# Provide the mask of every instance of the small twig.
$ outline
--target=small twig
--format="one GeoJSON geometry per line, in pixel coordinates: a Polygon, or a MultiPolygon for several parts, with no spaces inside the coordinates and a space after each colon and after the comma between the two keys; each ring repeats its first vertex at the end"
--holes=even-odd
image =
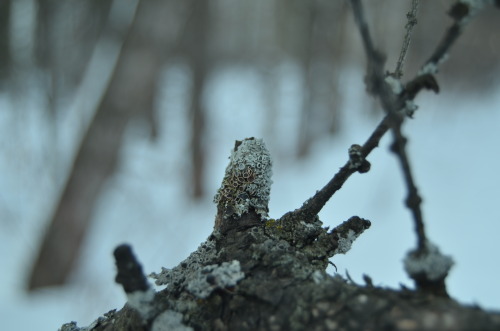
{"type": "MultiPolygon", "coordinates": [[[[302,207],[293,212],[296,213],[303,213],[309,216],[317,215],[334,193],[339,190],[352,174],[359,170],[353,167],[352,166],[350,159],[322,189],[316,192],[316,194],[305,202],[302,207]]],[[[390,127],[390,119],[387,115],[379,124],[361,148],[361,154],[364,159],[370,154],[373,149],[377,147],[381,139],[390,127]]],[[[306,217],[306,219],[310,219],[310,217],[306,217]]]]}
{"type": "MultiPolygon", "coordinates": [[[[392,149],[397,155],[401,165],[408,192],[406,203],[413,216],[417,238],[417,249],[409,253],[405,260],[405,268],[410,276],[416,281],[417,288],[443,296],[447,296],[446,288],[444,280],[454,262],[451,258],[440,253],[438,249],[428,241],[426,237],[421,207],[421,200],[412,173],[408,156],[405,149],[407,140],[402,133],[401,128],[404,118],[399,110],[404,107],[408,110],[407,115],[411,117],[414,107],[410,110],[411,102],[422,89],[431,89],[438,93],[439,87],[433,75],[437,73],[438,67],[446,58],[447,53],[460,35],[464,26],[468,23],[471,17],[481,9],[485,2],[468,2],[456,1],[448,13],[454,20],[453,25],[447,30],[443,38],[415,78],[402,89],[398,79],[402,76],[402,67],[409,43],[411,30],[413,27],[418,1],[413,1],[413,7],[408,16],[407,32],[395,73],[392,76],[392,80],[384,81],[393,88],[389,91],[383,87],[372,90],[379,98],[383,108],[386,112],[388,121],[393,134],[394,141],[392,149]]],[[[372,81],[367,81],[367,86],[375,85],[379,86],[381,78],[377,76],[383,71],[382,65],[373,54],[374,47],[371,41],[361,5],[360,0],[351,0],[354,16],[362,37],[369,64],[368,78],[372,72],[378,74],[371,76],[372,81]]]]}
{"type": "Polygon", "coordinates": [[[393,126],[392,129],[394,140],[391,150],[397,155],[401,165],[408,193],[406,201],[405,200],[406,205],[410,210],[414,220],[416,235],[417,233],[417,249],[420,251],[425,249],[426,237],[421,205],[422,200],[418,193],[412,173],[410,163],[405,149],[407,140],[401,132],[401,128],[402,120],[400,123],[393,126]]]}
{"type": "Polygon", "coordinates": [[[453,18],[454,22],[448,29],[433,53],[432,54],[422,67],[420,74],[435,74],[438,68],[437,67],[446,60],[448,53],[459,37],[462,33],[464,27],[469,23],[471,18],[476,15],[479,10],[484,6],[485,2],[478,1],[476,4],[467,4],[457,0],[452,6],[448,12],[449,16],[453,18]]]}
{"type": "MultiPolygon", "coordinates": [[[[387,114],[387,122],[392,130],[394,139],[393,145],[400,161],[408,191],[408,195],[406,204],[410,210],[414,218],[417,234],[418,250],[423,249],[426,238],[424,228],[422,213],[420,206],[421,202],[412,174],[409,160],[405,150],[406,140],[401,131],[401,126],[404,119],[401,114],[397,112],[406,101],[397,98],[393,90],[389,89],[388,84],[385,83],[383,73],[384,71],[382,62],[377,61],[372,43],[366,23],[361,2],[358,0],[351,0],[354,15],[363,40],[366,53],[368,59],[368,63],[372,63],[372,72],[378,75],[371,75],[372,82],[367,82],[368,86],[371,84],[379,85],[382,79],[382,86],[374,91],[380,100],[383,108],[387,114]]],[[[408,97],[407,95],[402,97],[408,97]]]]}
{"type": "Polygon", "coordinates": [[[407,23],[405,26],[406,32],[404,38],[399,57],[394,74],[395,78],[401,78],[403,74],[403,67],[411,40],[411,36],[413,29],[417,23],[417,14],[419,6],[419,0],[412,0],[411,7],[410,11],[407,14],[407,23]]]}

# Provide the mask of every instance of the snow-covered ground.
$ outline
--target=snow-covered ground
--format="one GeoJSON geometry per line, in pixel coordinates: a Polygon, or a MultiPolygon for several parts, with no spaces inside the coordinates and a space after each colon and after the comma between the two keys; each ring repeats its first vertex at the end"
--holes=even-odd
{"type": "MultiPolygon", "coordinates": [[[[297,207],[325,184],[347,160],[347,148],[354,143],[364,143],[382,115],[368,116],[361,71],[346,72],[343,92],[346,97],[340,134],[320,141],[305,160],[297,161],[289,156],[296,142],[301,91],[298,69],[289,63],[277,69],[282,78],[276,86],[278,126],[269,131],[261,78],[255,70],[240,67],[222,68],[213,75],[205,97],[208,113],[206,197],[200,202],[189,201],[185,186],[189,165],[186,152],[188,144],[188,120],[185,110],[189,80],[181,65],[171,68],[165,75],[163,102],[168,101],[168,107],[160,113],[161,134],[158,141],[151,143],[144,123],[134,123],[129,127],[119,172],[109,181],[94,213],[92,227],[87,236],[80,264],[69,286],[61,289],[48,289],[29,295],[23,290],[44,226],[64,178],[64,165],[69,164],[71,143],[59,141],[54,147],[53,130],[58,129],[61,137],[81,129],[81,115],[76,114],[64,119],[64,134],[61,123],[50,123],[44,116],[36,92],[28,93],[22,103],[12,104],[6,96],[0,96],[0,249],[4,258],[0,275],[0,321],[8,330],[55,330],[63,323],[74,320],[83,327],[108,310],[122,307],[126,297],[114,280],[113,248],[122,242],[130,243],[146,272],[159,271],[162,266],[173,267],[195,249],[211,232],[215,210],[212,197],[221,181],[234,140],[252,136],[264,138],[274,158],[274,183],[271,194],[270,216],[275,218],[297,207]]],[[[449,293],[462,302],[500,310],[500,265],[496,256],[500,251],[500,243],[497,239],[500,225],[500,176],[495,168],[499,164],[500,120],[500,92],[475,97],[471,95],[455,95],[444,88],[443,95],[424,94],[417,99],[420,108],[403,129],[409,138],[408,147],[417,183],[424,200],[423,207],[428,235],[443,253],[452,255],[456,263],[448,279],[449,293]]],[[[372,221],[372,227],[357,240],[346,256],[335,256],[333,260],[342,276],[347,270],[355,281],[362,283],[362,273],[370,274],[375,284],[397,288],[401,284],[413,286],[403,271],[402,258],[416,244],[411,216],[404,206],[405,189],[397,160],[387,151],[391,139],[387,136],[369,158],[373,168],[366,174],[354,174],[320,214],[325,225],[333,227],[355,214],[372,221]]]]}

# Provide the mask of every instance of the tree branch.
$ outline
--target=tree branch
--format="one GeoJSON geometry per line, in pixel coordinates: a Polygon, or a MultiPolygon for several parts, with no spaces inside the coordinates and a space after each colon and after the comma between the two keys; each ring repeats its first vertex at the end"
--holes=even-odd
{"type": "Polygon", "coordinates": [[[302,207],[290,213],[303,214],[305,220],[311,220],[318,214],[327,202],[343,185],[352,174],[358,171],[365,172],[362,167],[367,165],[365,158],[377,147],[381,139],[388,130],[390,126],[391,118],[387,115],[379,124],[364,144],[360,148],[360,153],[363,160],[358,166],[354,165],[351,159],[347,161],[347,162],[322,189],[316,192],[314,196],[307,200],[302,206],[302,207]]]}
{"type": "Polygon", "coordinates": [[[413,29],[417,23],[417,14],[419,6],[419,0],[412,0],[411,8],[407,15],[407,23],[405,26],[406,31],[400,53],[396,68],[393,75],[397,78],[401,78],[403,74],[402,70],[406,56],[411,40],[411,36],[413,29]]]}

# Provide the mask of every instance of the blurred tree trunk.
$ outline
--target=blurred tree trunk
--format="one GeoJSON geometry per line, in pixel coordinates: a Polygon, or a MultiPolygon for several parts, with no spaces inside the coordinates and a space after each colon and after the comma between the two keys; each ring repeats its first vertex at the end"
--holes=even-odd
{"type": "Polygon", "coordinates": [[[191,102],[189,112],[191,123],[190,152],[191,154],[191,174],[192,188],[191,193],[194,198],[199,198],[203,196],[204,190],[204,180],[205,154],[203,141],[205,128],[205,110],[203,96],[204,89],[211,62],[208,52],[208,43],[210,24],[210,2],[206,1],[192,1],[190,5],[192,8],[192,12],[186,40],[186,54],[192,73],[191,102]]]}
{"type": "Polygon", "coordinates": [[[339,108],[342,103],[342,96],[339,83],[341,72],[340,68],[344,65],[343,61],[346,51],[344,42],[345,38],[346,11],[347,5],[341,2],[328,2],[316,0],[308,2],[303,19],[306,33],[302,35],[303,49],[299,51],[299,60],[303,69],[303,101],[299,126],[299,137],[297,151],[297,157],[303,157],[307,155],[315,141],[325,135],[335,133],[339,126],[339,108]],[[334,21],[334,26],[330,23],[334,21]]]}
{"type": "Polygon", "coordinates": [[[71,96],[81,81],[93,50],[106,22],[111,6],[112,0],[76,2],[64,2],[49,0],[36,0],[35,59],[37,66],[42,69],[44,81],[42,85],[47,97],[47,110],[54,116],[60,111],[64,111],[64,107],[60,107],[59,103],[66,97],[71,96]]]}
{"type": "Polygon", "coordinates": [[[129,121],[136,116],[145,116],[149,119],[156,89],[156,85],[166,54],[165,50],[172,46],[176,34],[168,30],[169,26],[164,19],[169,17],[168,6],[169,2],[155,1],[141,1],[138,6],[135,17],[106,91],[80,147],[64,190],[44,238],[29,281],[29,289],[65,283],[78,258],[81,245],[89,226],[94,205],[106,181],[116,170],[124,132],[129,121]]]}
{"type": "Polygon", "coordinates": [[[0,3],[0,83],[8,78],[10,67],[11,60],[10,55],[10,27],[11,4],[11,0],[2,0],[0,3]]]}
{"type": "Polygon", "coordinates": [[[300,58],[299,59],[303,73],[303,95],[298,132],[298,137],[297,156],[301,158],[308,154],[312,142],[311,131],[311,125],[313,109],[314,74],[312,69],[314,65],[314,28],[316,12],[316,1],[311,1],[306,3],[306,13],[304,19],[305,32],[302,36],[303,48],[299,54],[300,58]]]}

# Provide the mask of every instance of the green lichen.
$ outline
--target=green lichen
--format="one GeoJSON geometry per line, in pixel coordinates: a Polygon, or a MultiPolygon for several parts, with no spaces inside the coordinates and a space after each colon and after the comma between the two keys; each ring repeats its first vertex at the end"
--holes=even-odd
{"type": "Polygon", "coordinates": [[[270,229],[283,230],[283,226],[280,222],[275,219],[268,219],[265,223],[265,225],[266,229],[270,229]]]}

